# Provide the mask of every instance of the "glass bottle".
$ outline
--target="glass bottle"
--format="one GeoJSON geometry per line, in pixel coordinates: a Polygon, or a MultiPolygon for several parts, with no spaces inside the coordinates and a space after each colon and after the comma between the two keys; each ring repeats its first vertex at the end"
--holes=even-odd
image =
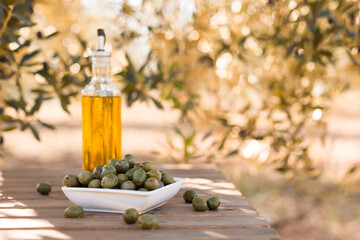
{"type": "Polygon", "coordinates": [[[112,158],[121,158],[121,96],[120,91],[111,80],[111,53],[104,51],[105,35],[103,29],[98,29],[97,46],[97,50],[92,52],[92,78],[90,82],[82,91],[82,95],[81,99],[82,105],[82,123],[83,145],[83,171],[92,171],[96,166],[106,164],[112,158]]]}

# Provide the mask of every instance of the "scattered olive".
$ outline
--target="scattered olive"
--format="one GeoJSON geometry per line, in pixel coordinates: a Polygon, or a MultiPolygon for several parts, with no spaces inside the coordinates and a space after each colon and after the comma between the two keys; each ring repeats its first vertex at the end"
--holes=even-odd
{"type": "Polygon", "coordinates": [[[219,198],[216,196],[211,196],[211,197],[207,199],[207,205],[210,210],[215,210],[219,208],[217,207],[219,207],[221,203],[219,198]]]}
{"type": "Polygon", "coordinates": [[[207,207],[207,203],[205,199],[200,197],[195,197],[195,199],[194,197],[192,201],[192,205],[194,209],[194,210],[199,211],[206,211],[207,207]]]}
{"type": "Polygon", "coordinates": [[[133,208],[129,208],[131,209],[128,209],[124,212],[123,217],[123,218],[126,223],[131,224],[136,223],[137,219],[138,221],[139,214],[137,210],[133,208]]]}
{"type": "Polygon", "coordinates": [[[193,190],[188,190],[184,192],[183,197],[186,203],[192,203],[193,197],[194,199],[197,195],[197,193],[193,190]]]}
{"type": "Polygon", "coordinates": [[[64,216],[67,218],[82,218],[84,213],[84,211],[82,207],[80,206],[73,206],[66,208],[64,212],[64,216]]]}
{"type": "Polygon", "coordinates": [[[139,229],[148,230],[152,229],[156,229],[158,225],[158,221],[156,217],[153,215],[148,214],[140,216],[137,222],[139,229]]]}
{"type": "Polygon", "coordinates": [[[48,195],[51,191],[51,187],[50,183],[44,182],[40,182],[42,183],[38,183],[36,186],[36,188],[37,192],[38,192],[42,195],[48,195]]]}

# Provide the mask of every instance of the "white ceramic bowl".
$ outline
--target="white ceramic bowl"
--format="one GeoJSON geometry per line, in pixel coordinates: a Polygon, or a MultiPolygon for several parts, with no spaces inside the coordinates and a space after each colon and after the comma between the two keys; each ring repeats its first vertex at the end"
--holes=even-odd
{"type": "Polygon", "coordinates": [[[83,207],[84,211],[106,212],[117,213],[123,213],[126,209],[135,208],[140,214],[151,210],[165,204],[169,200],[174,197],[181,187],[185,179],[178,178],[174,178],[175,183],[163,187],[153,191],[139,191],[115,189],[93,188],[66,187],[62,187],[62,190],[69,200],[75,204],[83,207]]]}

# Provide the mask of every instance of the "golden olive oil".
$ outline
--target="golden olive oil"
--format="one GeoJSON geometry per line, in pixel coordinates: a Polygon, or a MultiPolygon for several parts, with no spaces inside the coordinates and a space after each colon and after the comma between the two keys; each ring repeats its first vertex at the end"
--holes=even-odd
{"type": "Polygon", "coordinates": [[[83,144],[83,171],[92,171],[96,166],[106,164],[112,158],[121,159],[121,97],[119,96],[114,97],[82,96],[82,122],[83,144]]]}

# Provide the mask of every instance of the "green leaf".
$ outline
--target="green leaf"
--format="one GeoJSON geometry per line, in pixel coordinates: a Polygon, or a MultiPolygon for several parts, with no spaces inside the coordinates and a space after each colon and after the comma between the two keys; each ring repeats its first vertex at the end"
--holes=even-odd
{"type": "Polygon", "coordinates": [[[35,138],[39,141],[40,141],[40,137],[37,131],[34,126],[33,126],[29,124],[29,126],[35,138]]]}
{"type": "Polygon", "coordinates": [[[22,4],[16,7],[14,11],[16,13],[21,13],[23,11],[28,10],[31,5],[33,4],[34,0],[28,0],[26,1],[22,4]]]}
{"type": "Polygon", "coordinates": [[[13,99],[10,100],[6,100],[4,101],[6,105],[11,107],[15,109],[17,112],[19,108],[18,102],[13,99]]]}
{"type": "Polygon", "coordinates": [[[27,54],[25,54],[21,60],[20,65],[22,65],[29,60],[35,56],[39,53],[40,53],[40,50],[35,50],[34,52],[27,54]]]}
{"type": "Polygon", "coordinates": [[[185,116],[187,115],[190,105],[191,104],[189,100],[185,105],[182,112],[182,115],[185,116]]]}
{"type": "Polygon", "coordinates": [[[185,138],[185,137],[181,131],[178,127],[174,127],[174,131],[180,135],[184,140],[185,138]]]}
{"type": "Polygon", "coordinates": [[[213,129],[209,130],[203,137],[202,140],[204,141],[205,140],[212,135],[213,131],[213,129]]]}
{"type": "Polygon", "coordinates": [[[6,32],[7,32],[7,35],[10,40],[10,41],[15,42],[19,45],[20,45],[20,43],[18,39],[19,37],[18,35],[14,35],[12,31],[8,28],[6,32]]]}
{"type": "Polygon", "coordinates": [[[229,135],[229,133],[227,133],[223,138],[218,148],[218,150],[224,149],[223,148],[226,142],[229,135]]]}
{"type": "Polygon", "coordinates": [[[5,10],[7,11],[10,9],[8,7],[1,2],[0,3],[0,8],[5,10]]]}
{"type": "Polygon", "coordinates": [[[35,102],[29,113],[30,116],[34,115],[35,112],[39,111],[40,108],[42,103],[43,99],[42,95],[39,95],[38,98],[36,98],[35,102]]]}
{"type": "Polygon", "coordinates": [[[68,111],[68,106],[70,103],[69,97],[62,95],[60,95],[60,101],[62,109],[69,114],[70,114],[69,109],[68,111]]]}
{"type": "Polygon", "coordinates": [[[174,87],[178,89],[183,90],[185,87],[184,83],[180,82],[175,82],[174,85],[174,87]]]}
{"type": "Polygon", "coordinates": [[[240,152],[238,150],[234,150],[230,152],[226,155],[225,156],[225,157],[229,157],[235,155],[236,155],[240,152]]]}
{"type": "Polygon", "coordinates": [[[4,132],[8,132],[13,130],[17,128],[16,126],[11,126],[6,128],[0,131],[4,132]]]}
{"type": "Polygon", "coordinates": [[[39,119],[37,121],[42,125],[47,128],[54,130],[55,128],[56,127],[52,125],[44,122],[39,119]]]}
{"type": "Polygon", "coordinates": [[[190,136],[186,137],[185,142],[185,146],[189,146],[193,141],[196,135],[196,131],[193,131],[193,132],[190,136]]]}
{"type": "Polygon", "coordinates": [[[348,50],[346,50],[346,52],[351,61],[358,67],[360,67],[360,63],[356,60],[348,50]]]}
{"type": "Polygon", "coordinates": [[[20,130],[22,131],[26,130],[29,126],[29,123],[26,123],[20,122],[21,126],[20,130]]]}
{"type": "Polygon", "coordinates": [[[163,109],[163,107],[161,103],[157,100],[152,97],[151,98],[152,100],[158,109],[163,109]]]}
{"type": "Polygon", "coordinates": [[[282,167],[276,168],[277,171],[282,172],[286,172],[292,169],[287,165],[283,165],[282,167]]]}
{"type": "Polygon", "coordinates": [[[29,18],[28,18],[20,13],[18,13],[14,12],[12,15],[12,16],[28,25],[31,25],[32,23],[29,18]]]}

